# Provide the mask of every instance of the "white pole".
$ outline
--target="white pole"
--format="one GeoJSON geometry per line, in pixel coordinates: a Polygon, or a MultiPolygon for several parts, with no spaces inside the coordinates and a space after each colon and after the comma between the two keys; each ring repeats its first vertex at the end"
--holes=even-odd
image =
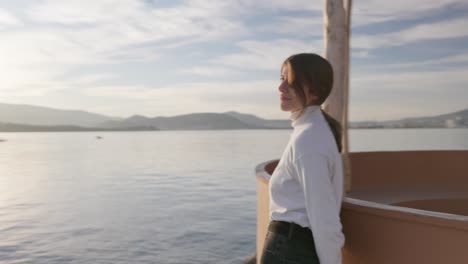
{"type": "Polygon", "coordinates": [[[349,44],[352,0],[325,0],[324,25],[325,57],[331,62],[334,72],[334,84],[332,92],[324,104],[324,109],[342,124],[342,135],[343,151],[342,149],[345,177],[345,181],[344,192],[351,191],[351,172],[349,159],[348,155],[349,151],[348,136],[348,123],[349,71],[349,44]]]}

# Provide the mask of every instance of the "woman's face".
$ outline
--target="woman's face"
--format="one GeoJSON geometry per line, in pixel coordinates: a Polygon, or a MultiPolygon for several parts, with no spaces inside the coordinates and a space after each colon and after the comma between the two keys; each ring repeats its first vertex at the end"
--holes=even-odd
{"type": "Polygon", "coordinates": [[[281,70],[281,83],[279,87],[278,88],[280,95],[280,106],[283,111],[295,112],[296,111],[301,110],[302,106],[298,96],[297,95],[297,94],[294,90],[288,83],[288,68],[285,64],[281,70]]]}

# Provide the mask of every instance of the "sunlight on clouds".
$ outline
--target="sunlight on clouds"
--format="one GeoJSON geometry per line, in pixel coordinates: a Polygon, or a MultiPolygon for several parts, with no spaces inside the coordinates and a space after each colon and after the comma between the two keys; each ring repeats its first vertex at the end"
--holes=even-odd
{"type": "Polygon", "coordinates": [[[3,101],[10,97],[38,96],[42,96],[49,92],[64,88],[60,83],[53,81],[61,72],[61,71],[52,67],[48,68],[30,67],[19,65],[11,65],[0,60],[0,83],[0,97],[3,101]]]}
{"type": "MultiPolygon", "coordinates": [[[[268,81],[237,82],[231,83],[218,82],[208,83],[195,83],[179,84],[175,86],[159,87],[137,86],[110,86],[92,87],[86,88],[83,92],[86,96],[112,98],[120,98],[135,102],[139,107],[139,113],[142,113],[140,107],[148,109],[144,111],[153,115],[177,115],[192,112],[202,112],[243,111],[259,114],[259,116],[272,117],[284,116],[279,109],[279,94],[277,88],[280,82],[268,80],[268,81]],[[265,111],[265,109],[273,110],[273,112],[265,111]]],[[[135,114],[135,110],[132,111],[119,113],[125,115],[135,114]]]]}
{"type": "Polygon", "coordinates": [[[74,78],[70,80],[70,83],[72,83],[75,85],[92,85],[100,81],[106,81],[115,79],[119,76],[118,75],[114,73],[99,73],[95,74],[88,74],[83,76],[79,76],[74,78]]]}
{"type": "Polygon", "coordinates": [[[133,99],[169,99],[169,101],[176,101],[184,98],[190,100],[193,98],[204,98],[211,97],[211,95],[223,96],[244,95],[248,97],[255,93],[266,94],[271,93],[276,95],[278,94],[277,87],[279,85],[279,81],[268,80],[266,81],[236,82],[230,82],[226,83],[222,82],[190,83],[181,83],[169,86],[160,87],[140,86],[120,86],[116,85],[106,86],[89,87],[83,90],[86,95],[92,96],[119,97],[133,99]]]}
{"type": "Polygon", "coordinates": [[[233,36],[244,31],[242,24],[238,22],[225,19],[220,16],[216,17],[207,16],[203,9],[191,7],[170,8],[154,9],[138,1],[122,1],[52,1],[38,2],[26,11],[32,20],[39,23],[60,23],[66,25],[49,24],[45,27],[38,27],[34,25],[14,31],[3,33],[0,37],[0,52],[3,56],[5,65],[20,63],[24,65],[44,65],[62,68],[65,72],[69,66],[88,64],[96,64],[142,60],[153,61],[159,59],[159,53],[163,50],[165,45],[171,45],[175,42],[182,42],[186,45],[193,41],[204,41],[233,36]],[[152,42],[164,42],[159,45],[142,45],[152,42]],[[64,26],[73,26],[73,30],[64,26]],[[186,40],[192,38],[191,42],[186,40]]]}
{"type": "Polygon", "coordinates": [[[36,2],[27,12],[31,18],[38,21],[51,22],[66,24],[94,23],[114,21],[118,19],[128,18],[139,13],[134,13],[140,10],[144,10],[143,3],[139,1],[125,0],[102,0],[98,1],[86,0],[71,0],[67,1],[53,0],[45,0],[47,1],[36,2]]]}
{"type": "Polygon", "coordinates": [[[241,19],[237,19],[236,15],[242,15],[242,8],[237,2],[227,1],[204,1],[186,1],[176,7],[164,8],[154,8],[151,13],[162,31],[167,34],[167,38],[180,37],[191,37],[195,41],[206,41],[227,38],[239,37],[250,32],[241,19]]]}
{"type": "Polygon", "coordinates": [[[12,14],[0,8],[0,29],[2,29],[2,27],[10,26],[14,26],[22,24],[21,23],[19,19],[18,19],[12,14]]]}
{"type": "Polygon", "coordinates": [[[111,1],[65,1],[49,0],[44,4],[40,4],[34,7],[30,12],[33,18],[39,21],[63,23],[68,24],[83,24],[84,27],[102,29],[109,33],[111,28],[130,44],[151,41],[157,41],[179,37],[195,37],[199,35],[206,37],[217,37],[233,35],[244,32],[243,25],[235,20],[229,20],[225,18],[228,11],[217,5],[194,5],[190,3],[173,7],[158,8],[142,1],[127,0],[111,1]]]}
{"type": "MultiPolygon", "coordinates": [[[[281,63],[291,54],[306,52],[323,53],[322,22],[323,1],[297,0],[288,1],[280,0],[186,0],[158,6],[158,2],[129,0],[75,1],[47,0],[25,2],[12,9],[0,6],[0,72],[0,95],[3,101],[21,102],[21,98],[30,97],[28,103],[41,102],[71,102],[84,110],[107,109],[107,114],[123,114],[171,115],[204,111],[216,112],[233,110],[248,112],[271,118],[285,118],[278,108],[277,87],[281,63]],[[188,83],[202,78],[203,83],[188,83]]],[[[373,68],[367,73],[353,73],[351,82],[352,96],[359,105],[351,103],[351,112],[360,118],[391,118],[429,112],[440,99],[441,87],[452,97],[446,98],[455,108],[462,105],[462,96],[452,96],[457,92],[468,96],[462,89],[468,81],[466,67],[460,65],[468,61],[467,54],[457,54],[437,59],[427,57],[397,65],[386,65],[379,62],[381,54],[379,48],[399,47],[420,41],[428,42],[440,39],[460,39],[468,36],[467,17],[440,17],[446,10],[468,8],[466,1],[458,0],[427,1],[423,0],[363,0],[354,2],[352,22],[358,33],[352,35],[352,56],[359,64],[358,69],[373,68]],[[380,104],[382,111],[374,111],[375,104],[370,94],[393,95],[401,101],[399,110],[387,111],[396,103],[384,99],[380,104]],[[440,71],[422,70],[425,65],[437,65],[440,71]],[[412,98],[411,93],[424,93],[424,99],[412,98]],[[362,32],[377,32],[381,24],[386,33],[368,34],[362,32]],[[389,32],[396,21],[402,30],[389,32]],[[448,69],[456,63],[461,67],[456,70],[448,69]],[[366,61],[373,61],[376,65],[369,65],[366,61]]],[[[444,110],[451,105],[436,106],[444,110]]]]}
{"type": "Polygon", "coordinates": [[[7,32],[0,35],[0,53],[2,53],[2,57],[7,59],[3,63],[18,65],[51,66],[57,66],[61,64],[71,64],[96,63],[101,61],[94,57],[88,49],[72,39],[73,35],[65,32],[60,32],[49,30],[32,30],[28,31],[22,31],[13,33],[7,32]]]}
{"type": "Polygon", "coordinates": [[[105,60],[94,54],[89,50],[67,37],[48,30],[29,30],[31,31],[14,32],[6,32],[0,35],[0,56],[3,58],[0,61],[0,67],[1,71],[0,80],[1,85],[0,92],[3,96],[41,96],[51,91],[67,88],[67,83],[60,82],[56,79],[65,72],[67,67],[79,64],[92,64],[104,61],[105,60]]]}

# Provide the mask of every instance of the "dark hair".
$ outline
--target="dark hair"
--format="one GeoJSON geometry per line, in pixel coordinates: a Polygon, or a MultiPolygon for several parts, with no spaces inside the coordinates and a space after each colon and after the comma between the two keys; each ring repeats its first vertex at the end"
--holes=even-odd
{"type": "MultiPolygon", "coordinates": [[[[313,103],[316,105],[322,105],[330,94],[333,86],[333,70],[331,64],[325,59],[317,54],[309,53],[302,53],[293,55],[286,59],[283,64],[283,67],[288,67],[288,75],[287,77],[288,83],[294,90],[298,96],[304,109],[307,105],[306,96],[303,88],[309,89],[309,92],[317,97],[317,100],[313,103]]],[[[324,111],[322,109],[322,112],[331,130],[336,142],[338,150],[341,152],[341,126],[339,122],[324,111]]]]}

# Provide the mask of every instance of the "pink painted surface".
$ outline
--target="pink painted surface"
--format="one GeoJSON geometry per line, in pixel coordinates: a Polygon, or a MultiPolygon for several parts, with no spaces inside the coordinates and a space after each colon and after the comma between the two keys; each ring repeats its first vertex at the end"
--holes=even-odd
{"type": "MultiPolygon", "coordinates": [[[[445,263],[464,264],[468,262],[468,151],[409,151],[407,152],[382,152],[352,153],[350,157],[352,168],[352,191],[347,194],[343,202],[341,215],[346,242],[343,252],[343,263],[350,264],[423,263],[428,264],[445,263]]],[[[276,161],[257,166],[257,180],[259,195],[257,237],[257,246],[261,249],[268,219],[268,177],[276,166],[276,161]]]]}

